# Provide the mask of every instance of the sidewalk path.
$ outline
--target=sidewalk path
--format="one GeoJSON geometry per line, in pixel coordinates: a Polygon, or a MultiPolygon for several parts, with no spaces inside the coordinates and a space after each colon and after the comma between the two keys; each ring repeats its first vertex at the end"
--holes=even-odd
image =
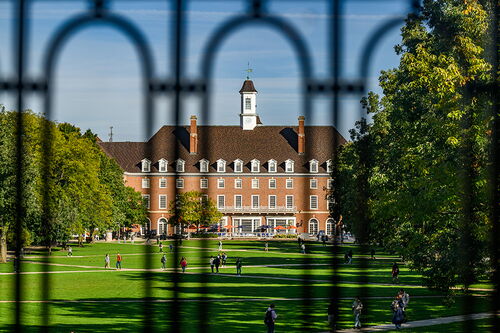
{"type": "MultiPolygon", "coordinates": [[[[475,313],[477,314],[461,315],[446,317],[442,317],[433,319],[421,320],[413,321],[408,323],[404,323],[402,326],[403,329],[408,328],[414,328],[445,324],[460,322],[470,320],[477,320],[490,318],[495,314],[491,313],[475,313]]],[[[364,327],[361,329],[355,329],[339,330],[336,332],[343,333],[368,332],[379,332],[386,331],[395,330],[395,324],[384,324],[380,325],[368,327],[364,327]]],[[[328,331],[323,333],[329,333],[328,331]]]]}

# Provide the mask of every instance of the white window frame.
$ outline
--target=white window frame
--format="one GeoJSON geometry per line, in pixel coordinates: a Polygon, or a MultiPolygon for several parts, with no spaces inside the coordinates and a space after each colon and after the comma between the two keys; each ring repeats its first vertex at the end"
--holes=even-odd
{"type": "Polygon", "coordinates": [[[272,159],[268,161],[268,172],[272,173],[276,173],[277,171],[277,164],[276,160],[272,159]]]}
{"type": "Polygon", "coordinates": [[[327,181],[327,189],[332,189],[333,187],[333,178],[329,178],[327,181]]]}
{"type": "Polygon", "coordinates": [[[159,198],[158,205],[159,209],[167,209],[167,195],[162,194],[157,198],[159,198]],[[164,198],[164,205],[162,205],[162,198],[164,198]]]}
{"type": "Polygon", "coordinates": [[[275,178],[271,178],[270,180],[269,178],[268,184],[268,188],[271,189],[276,189],[277,187],[277,180],[275,178]],[[271,185],[271,183],[274,183],[274,186],[271,185]]]}
{"type": "Polygon", "coordinates": [[[199,163],[200,163],[200,172],[205,173],[209,172],[209,161],[205,159],[201,159],[199,163]]]}
{"type": "Polygon", "coordinates": [[[220,160],[217,160],[217,172],[221,173],[226,172],[226,161],[222,159],[218,159],[220,160]]]}
{"type": "Polygon", "coordinates": [[[251,180],[251,188],[254,189],[259,189],[260,184],[259,179],[255,178],[251,180]]]}
{"type": "Polygon", "coordinates": [[[294,196],[292,195],[287,195],[285,196],[285,200],[286,208],[288,209],[292,209],[294,205],[294,196]],[[291,202],[288,201],[291,200],[291,202]]]}
{"type": "Polygon", "coordinates": [[[319,220],[315,218],[313,218],[309,220],[308,225],[308,233],[311,235],[317,234],[319,231],[319,220]],[[313,223],[315,223],[315,230],[311,230],[312,228],[311,227],[313,223]],[[313,222],[314,220],[315,222],[313,222]]]}
{"type": "Polygon", "coordinates": [[[151,182],[152,181],[148,178],[142,178],[141,183],[141,187],[144,188],[150,188],[151,182]]]}
{"type": "Polygon", "coordinates": [[[141,171],[144,172],[150,172],[151,170],[151,161],[150,161],[147,159],[143,159],[141,162],[141,171]]]}
{"type": "Polygon", "coordinates": [[[243,171],[243,161],[239,159],[238,159],[234,161],[234,172],[238,173],[242,173],[243,171]]]}
{"type": "Polygon", "coordinates": [[[200,181],[200,188],[203,189],[207,189],[208,187],[208,179],[206,178],[201,178],[200,181]]]}
{"type": "Polygon", "coordinates": [[[218,178],[217,181],[217,188],[220,189],[224,189],[225,187],[225,179],[221,178],[218,178]]]}
{"type": "Polygon", "coordinates": [[[237,209],[241,209],[243,206],[243,200],[242,195],[234,195],[234,208],[237,209]],[[238,198],[239,200],[239,205],[238,202],[238,198]]]}
{"type": "Polygon", "coordinates": [[[251,162],[251,171],[252,173],[256,173],[260,172],[260,161],[256,159],[253,159],[251,162]]]}
{"type": "Polygon", "coordinates": [[[319,208],[318,196],[316,195],[310,195],[309,202],[309,206],[310,210],[318,210],[319,208]]]}
{"type": "Polygon", "coordinates": [[[268,198],[268,207],[271,209],[275,209],[277,205],[277,199],[276,195],[269,195],[268,198]],[[274,200],[274,204],[272,204],[272,197],[274,200]]]}
{"type": "Polygon", "coordinates": [[[325,233],[330,236],[334,235],[335,225],[334,220],[332,218],[328,218],[326,221],[325,226],[325,233]]]}
{"type": "Polygon", "coordinates": [[[260,196],[258,195],[252,195],[251,198],[251,205],[252,209],[258,209],[260,206],[260,196]]]}
{"type": "Polygon", "coordinates": [[[181,189],[185,188],[184,187],[184,179],[182,178],[177,178],[176,181],[176,188],[181,189]]]}
{"type": "Polygon", "coordinates": [[[178,159],[176,162],[176,172],[185,172],[185,161],[181,159],[178,159]]]}
{"type": "Polygon", "coordinates": [[[166,178],[163,177],[159,179],[159,188],[167,188],[167,178],[166,178]],[[164,186],[162,186],[162,183],[164,183],[164,186]]]}
{"type": "Polygon", "coordinates": [[[317,189],[318,187],[318,180],[314,178],[313,178],[311,179],[310,180],[310,189],[317,189]]]}
{"type": "Polygon", "coordinates": [[[162,158],[158,162],[158,168],[159,172],[167,172],[168,168],[168,161],[162,158]]]}
{"type": "Polygon", "coordinates": [[[234,180],[234,188],[237,189],[242,189],[242,184],[243,182],[241,178],[238,178],[234,180]]]}
{"type": "Polygon", "coordinates": [[[333,161],[330,159],[326,161],[326,169],[328,173],[334,172],[333,171],[333,161]]]}
{"type": "Polygon", "coordinates": [[[288,173],[293,173],[294,171],[294,161],[290,159],[289,159],[285,161],[285,172],[288,173]]]}
{"type": "Polygon", "coordinates": [[[146,203],[146,208],[149,209],[150,209],[151,204],[150,195],[148,194],[143,194],[142,196],[143,202],[145,199],[146,203]]]}
{"type": "Polygon", "coordinates": [[[286,189],[293,189],[294,182],[292,178],[288,178],[287,180],[286,178],[286,189]]]}
{"type": "Polygon", "coordinates": [[[251,103],[252,105],[251,97],[245,97],[245,110],[251,110],[251,103]]]}
{"type": "Polygon", "coordinates": [[[225,195],[217,195],[217,208],[220,209],[224,209],[225,207],[225,195]],[[220,201],[222,198],[222,205],[219,203],[221,203],[220,201]]]}
{"type": "Polygon", "coordinates": [[[319,164],[317,160],[313,159],[314,160],[309,161],[309,172],[312,173],[318,173],[319,164]]]}

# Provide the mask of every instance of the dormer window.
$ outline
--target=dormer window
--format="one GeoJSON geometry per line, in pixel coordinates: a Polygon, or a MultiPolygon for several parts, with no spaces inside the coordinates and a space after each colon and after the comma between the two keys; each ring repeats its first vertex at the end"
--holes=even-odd
{"type": "Polygon", "coordinates": [[[260,161],[255,159],[251,161],[251,172],[260,172],[260,161]]]}
{"type": "Polygon", "coordinates": [[[333,171],[333,162],[331,159],[327,161],[326,164],[326,169],[328,173],[332,173],[333,171]]]}
{"type": "Polygon", "coordinates": [[[203,160],[200,160],[200,172],[204,172],[205,173],[209,171],[209,161],[205,159],[201,159],[203,160]]]}
{"type": "Polygon", "coordinates": [[[285,171],[288,173],[294,172],[294,161],[289,159],[285,161],[285,171]]]}
{"type": "Polygon", "coordinates": [[[185,161],[181,159],[178,159],[176,162],[176,172],[184,172],[185,170],[185,161]]]}
{"type": "Polygon", "coordinates": [[[222,159],[218,159],[220,160],[217,160],[217,172],[225,172],[226,170],[226,161],[222,159]]]}
{"type": "Polygon", "coordinates": [[[238,172],[239,173],[243,172],[243,161],[239,159],[238,159],[234,161],[234,172],[238,172]]]}
{"type": "Polygon", "coordinates": [[[318,161],[313,159],[309,163],[309,171],[312,173],[317,173],[318,171],[318,161]]]}
{"type": "Polygon", "coordinates": [[[141,162],[141,168],[142,172],[150,172],[151,170],[151,161],[150,161],[147,159],[143,159],[141,162]]]}
{"type": "Polygon", "coordinates": [[[268,161],[268,172],[277,172],[277,162],[274,160],[272,159],[268,161]]]}
{"type": "Polygon", "coordinates": [[[167,160],[163,159],[160,159],[158,163],[158,166],[159,172],[167,172],[167,166],[168,164],[167,160]]]}

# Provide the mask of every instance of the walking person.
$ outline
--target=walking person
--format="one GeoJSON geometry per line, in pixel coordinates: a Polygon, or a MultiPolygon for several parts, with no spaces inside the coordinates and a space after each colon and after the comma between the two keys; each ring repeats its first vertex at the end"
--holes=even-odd
{"type": "Polygon", "coordinates": [[[165,270],[166,268],[166,263],[167,259],[166,258],[166,254],[163,254],[161,260],[162,266],[162,270],[165,270]]]}
{"type": "Polygon", "coordinates": [[[323,234],[321,238],[322,240],[323,247],[326,247],[326,236],[324,235],[323,234]]]}
{"type": "Polygon", "coordinates": [[[352,250],[349,250],[348,255],[348,264],[352,264],[353,254],[352,250]]]}
{"type": "Polygon", "coordinates": [[[265,252],[268,252],[268,243],[266,240],[265,245],[265,252]]]}
{"type": "Polygon", "coordinates": [[[361,327],[361,325],[360,318],[363,307],[363,305],[358,295],[353,302],[352,307],[353,312],[354,316],[354,328],[356,329],[360,329],[361,327]]]}
{"type": "Polygon", "coordinates": [[[395,284],[399,284],[399,276],[398,278],[399,272],[399,268],[396,262],[394,262],[392,266],[392,283],[395,284]]]}
{"type": "Polygon", "coordinates": [[[163,250],[163,245],[160,241],[159,246],[159,252],[161,253],[165,252],[163,250]]]}
{"type": "Polygon", "coordinates": [[[222,260],[221,267],[225,267],[226,266],[227,258],[227,254],[224,252],[223,251],[221,258],[222,260]]]}
{"type": "Polygon", "coordinates": [[[220,255],[219,257],[218,255],[214,260],[214,265],[216,269],[216,273],[219,273],[219,267],[221,263],[220,255]]]}
{"type": "Polygon", "coordinates": [[[301,250],[302,254],[306,254],[306,249],[304,241],[301,245],[301,250]]]}
{"type": "Polygon", "coordinates": [[[68,256],[73,256],[72,247],[70,246],[69,245],[68,250],[67,256],[70,257],[68,256]]]}
{"type": "Polygon", "coordinates": [[[335,332],[336,327],[335,320],[335,307],[333,301],[331,301],[328,307],[328,324],[331,332],[335,332]]]}
{"type": "Polygon", "coordinates": [[[393,314],[392,323],[395,324],[396,329],[400,329],[404,319],[403,308],[403,303],[400,294],[397,294],[391,305],[391,310],[392,308],[393,314]]]}
{"type": "Polygon", "coordinates": [[[183,258],[182,256],[180,263],[181,268],[183,273],[185,273],[187,266],[187,261],[184,256],[183,258]]]}
{"type": "Polygon", "coordinates": [[[106,254],[105,257],[105,264],[104,268],[107,269],[111,268],[110,267],[110,258],[109,254],[106,254]]]}
{"type": "Polygon", "coordinates": [[[238,276],[241,276],[242,262],[240,258],[237,258],[236,265],[236,272],[238,276]]]}
{"type": "Polygon", "coordinates": [[[172,253],[173,251],[173,245],[171,242],[169,245],[169,252],[172,253]]]}
{"type": "Polygon", "coordinates": [[[211,269],[211,272],[214,273],[214,260],[215,260],[213,256],[211,256],[209,261],[211,269]]]}
{"type": "Polygon", "coordinates": [[[274,333],[275,323],[277,316],[274,303],[271,303],[269,307],[266,311],[265,315],[264,322],[268,329],[267,333],[274,333]]]}
{"type": "Polygon", "coordinates": [[[117,252],[116,263],[116,269],[119,270],[117,269],[121,270],[122,268],[121,264],[122,260],[122,256],[118,253],[117,252]]]}
{"type": "Polygon", "coordinates": [[[219,240],[218,245],[218,250],[221,251],[222,251],[222,242],[223,241],[219,240]]]}
{"type": "Polygon", "coordinates": [[[403,322],[407,322],[408,321],[407,314],[406,310],[410,299],[410,297],[408,293],[406,293],[404,289],[400,289],[399,293],[402,303],[403,318],[403,322]]]}

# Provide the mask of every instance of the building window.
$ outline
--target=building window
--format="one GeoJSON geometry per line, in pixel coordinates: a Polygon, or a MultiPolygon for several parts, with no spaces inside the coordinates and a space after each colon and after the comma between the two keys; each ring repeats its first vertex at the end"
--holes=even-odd
{"type": "Polygon", "coordinates": [[[251,98],[247,98],[249,97],[245,98],[245,109],[247,110],[251,110],[251,98]]]}
{"type": "Polygon", "coordinates": [[[234,182],[234,188],[239,189],[243,188],[242,187],[242,179],[235,179],[234,182]]]}
{"type": "Polygon", "coordinates": [[[179,178],[177,179],[176,180],[176,188],[180,189],[184,188],[184,180],[185,179],[179,178]]]}
{"type": "Polygon", "coordinates": [[[150,179],[148,178],[143,178],[142,181],[142,188],[150,188],[150,179]]]}
{"type": "Polygon", "coordinates": [[[276,207],[276,195],[269,195],[269,208],[271,209],[275,209],[276,207]]]}
{"type": "Polygon", "coordinates": [[[225,208],[225,196],[223,195],[218,195],[217,198],[217,208],[221,209],[225,208]]]}
{"type": "Polygon", "coordinates": [[[238,172],[239,173],[243,172],[243,161],[242,161],[238,159],[234,161],[234,172],[238,172]]]}
{"type": "Polygon", "coordinates": [[[217,161],[217,172],[225,172],[226,170],[226,161],[225,161],[221,159],[217,161]]]}
{"type": "Polygon", "coordinates": [[[242,195],[235,195],[234,198],[234,208],[239,209],[243,208],[242,207],[242,195]]]}
{"type": "Polygon", "coordinates": [[[328,173],[332,173],[333,171],[333,162],[332,160],[328,160],[326,163],[326,168],[328,173]]]}
{"type": "Polygon", "coordinates": [[[166,209],[167,207],[167,196],[165,195],[159,195],[159,209],[166,209]]]}
{"type": "Polygon", "coordinates": [[[165,178],[160,178],[159,181],[159,188],[166,188],[167,186],[167,179],[165,178]]]}
{"type": "Polygon", "coordinates": [[[335,200],[334,199],[333,195],[329,195],[327,199],[328,210],[331,211],[334,209],[335,200]]]}
{"type": "Polygon", "coordinates": [[[334,234],[334,226],[333,219],[328,219],[326,222],[326,234],[331,236],[332,235],[334,234]]]}
{"type": "Polygon", "coordinates": [[[316,189],[318,188],[318,184],[317,179],[310,179],[310,189],[316,189]]]}
{"type": "Polygon", "coordinates": [[[288,161],[285,161],[285,171],[288,173],[294,172],[294,161],[290,160],[286,160],[288,161]]]}
{"type": "Polygon", "coordinates": [[[167,168],[168,162],[164,159],[160,159],[158,163],[159,163],[159,172],[167,172],[167,168]]]}
{"type": "Polygon", "coordinates": [[[254,209],[258,209],[259,207],[259,195],[252,195],[252,208],[254,209]]]}
{"type": "Polygon", "coordinates": [[[259,187],[259,179],[252,179],[252,186],[251,184],[252,189],[258,189],[259,187]]]}
{"type": "Polygon", "coordinates": [[[226,188],[225,187],[225,180],[223,179],[218,179],[217,183],[217,187],[220,189],[226,188]]]}
{"type": "Polygon", "coordinates": [[[208,203],[208,199],[209,199],[207,194],[202,194],[201,197],[201,201],[206,203],[207,201],[208,203]]]}
{"type": "Polygon", "coordinates": [[[269,160],[268,163],[268,171],[273,173],[277,172],[277,162],[274,160],[269,160]]]}
{"type": "Polygon", "coordinates": [[[311,173],[317,173],[318,171],[318,161],[316,160],[311,160],[309,163],[309,168],[311,173]]]}
{"type": "Polygon", "coordinates": [[[310,209],[313,210],[317,210],[318,208],[318,196],[316,195],[311,195],[310,198],[310,209]]]}
{"type": "Polygon", "coordinates": [[[293,195],[287,195],[286,198],[286,208],[288,209],[292,209],[294,205],[294,199],[293,195]]]}
{"type": "Polygon", "coordinates": [[[208,187],[208,179],[204,178],[200,179],[200,188],[203,189],[207,189],[208,187]]]}
{"type": "Polygon", "coordinates": [[[168,226],[167,221],[165,218],[160,218],[158,221],[158,225],[157,230],[158,228],[158,234],[161,235],[166,235],[168,230],[168,226]]]}
{"type": "Polygon", "coordinates": [[[310,235],[314,235],[318,233],[319,225],[318,220],[314,219],[311,219],[309,222],[308,230],[310,235]]]}
{"type": "Polygon", "coordinates": [[[146,194],[142,195],[143,202],[146,208],[149,209],[150,207],[150,196],[149,194],[146,194]]]}
{"type": "Polygon", "coordinates": [[[293,179],[286,179],[286,189],[293,189],[293,179]]]}
{"type": "Polygon", "coordinates": [[[181,159],[179,159],[178,161],[177,159],[176,166],[176,172],[184,172],[185,170],[185,161],[181,159]]]}
{"type": "Polygon", "coordinates": [[[269,189],[276,189],[276,179],[272,178],[274,179],[269,179],[269,189]]]}
{"type": "Polygon", "coordinates": [[[333,189],[334,180],[331,178],[327,180],[327,189],[333,189]]]}
{"type": "Polygon", "coordinates": [[[151,162],[149,160],[145,159],[144,158],[141,162],[141,168],[142,172],[150,172],[151,168],[151,162]]]}
{"type": "Polygon", "coordinates": [[[209,161],[204,159],[202,160],[200,160],[200,172],[201,172],[205,173],[209,171],[209,161]]]}
{"type": "Polygon", "coordinates": [[[251,161],[251,172],[260,172],[260,161],[254,159],[254,160],[251,161]]]}

